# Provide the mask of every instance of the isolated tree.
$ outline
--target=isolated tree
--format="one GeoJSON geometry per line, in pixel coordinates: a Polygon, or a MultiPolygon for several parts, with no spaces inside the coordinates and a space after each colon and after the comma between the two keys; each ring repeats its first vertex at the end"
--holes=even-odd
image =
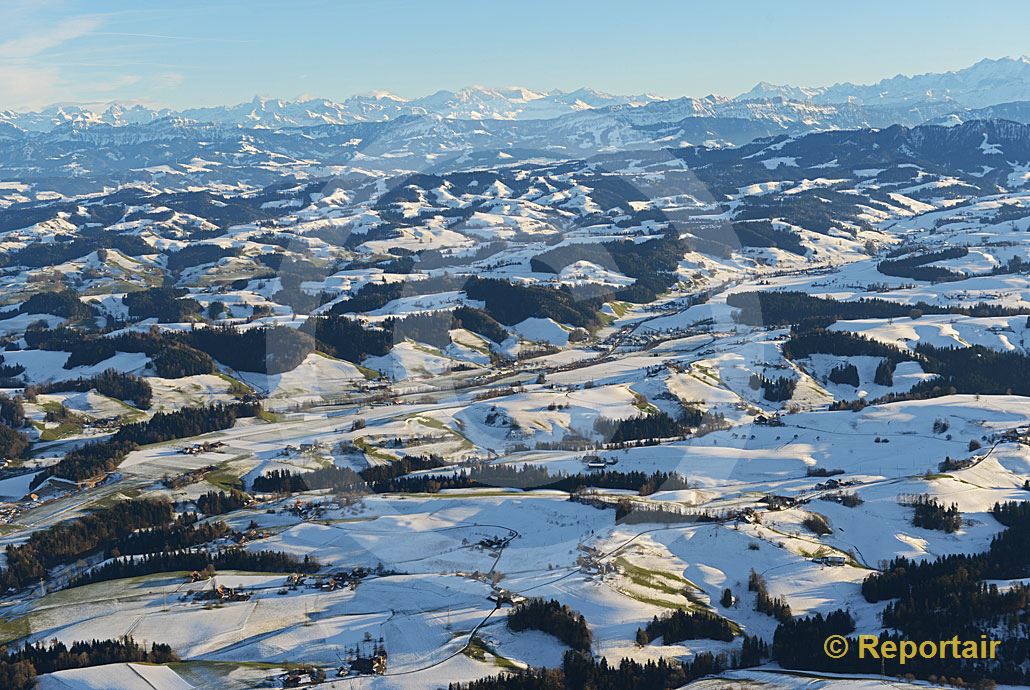
{"type": "Polygon", "coordinates": [[[734,602],[734,599],[732,591],[730,588],[726,588],[723,592],[720,601],[721,605],[725,608],[728,608],[732,606],[734,602]]]}

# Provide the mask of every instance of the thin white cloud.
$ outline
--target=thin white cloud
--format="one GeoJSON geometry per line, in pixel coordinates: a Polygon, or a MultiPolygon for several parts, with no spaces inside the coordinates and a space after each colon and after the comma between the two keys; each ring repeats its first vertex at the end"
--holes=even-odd
{"type": "Polygon", "coordinates": [[[171,89],[179,86],[185,81],[185,77],[182,73],[169,71],[161,73],[154,76],[152,80],[154,86],[161,89],[171,89]]]}
{"type": "Polygon", "coordinates": [[[0,108],[34,108],[65,99],[69,96],[68,87],[59,66],[44,63],[48,52],[78,38],[94,33],[104,23],[100,17],[83,15],[69,18],[37,30],[27,30],[12,38],[0,42],[0,108]]]}
{"type": "Polygon", "coordinates": [[[121,74],[107,81],[97,82],[87,85],[92,91],[94,91],[106,93],[116,91],[120,89],[140,83],[141,79],[140,75],[128,74],[121,74]]]}
{"type": "Polygon", "coordinates": [[[51,67],[36,67],[21,65],[8,65],[0,64],[0,108],[18,109],[39,107],[53,102],[58,99],[60,92],[60,79],[57,70],[51,67]]]}
{"type": "Polygon", "coordinates": [[[48,50],[90,33],[101,26],[102,22],[98,17],[73,17],[62,21],[56,25],[45,30],[28,34],[15,38],[0,42],[0,59],[13,60],[22,60],[36,56],[48,50]]]}

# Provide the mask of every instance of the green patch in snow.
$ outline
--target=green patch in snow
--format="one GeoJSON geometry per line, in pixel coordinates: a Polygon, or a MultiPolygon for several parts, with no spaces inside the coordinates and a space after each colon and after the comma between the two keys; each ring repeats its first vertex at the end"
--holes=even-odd
{"type": "Polygon", "coordinates": [[[353,445],[357,447],[369,457],[388,462],[396,461],[396,457],[383,451],[369,443],[364,437],[357,437],[352,440],[353,445]]]}
{"type": "Polygon", "coordinates": [[[57,427],[43,428],[37,427],[40,431],[40,441],[54,441],[82,433],[83,428],[78,422],[70,421],[60,422],[57,427]]]}
{"type": "Polygon", "coordinates": [[[382,373],[376,370],[360,365],[355,365],[367,380],[374,380],[380,378],[382,375],[382,373]]]}
{"type": "MultiPolygon", "coordinates": [[[[708,609],[707,604],[696,594],[703,591],[700,587],[679,575],[666,571],[650,570],[632,563],[626,557],[616,557],[615,563],[625,577],[632,583],[638,587],[669,595],[685,597],[693,606],[708,609]]],[[[631,591],[618,590],[624,594],[639,601],[667,608],[685,609],[693,607],[631,591]]]]}
{"type": "Polygon", "coordinates": [[[284,421],[284,416],[267,410],[262,410],[258,413],[257,417],[263,421],[270,423],[278,423],[284,421]]]}
{"type": "Polygon", "coordinates": [[[39,405],[44,412],[56,414],[62,414],[64,410],[64,407],[62,403],[58,401],[45,401],[39,405]]]}
{"type": "Polygon", "coordinates": [[[502,669],[516,671],[524,668],[511,660],[497,653],[496,650],[477,635],[473,635],[466,646],[461,652],[475,661],[491,663],[502,669]]]}
{"type": "Polygon", "coordinates": [[[710,385],[713,380],[717,386],[722,383],[720,376],[716,370],[705,366],[694,363],[691,368],[690,375],[703,383],[710,385]],[[705,377],[710,381],[704,381],[705,377]],[[700,377],[695,371],[700,373],[700,377]]]}
{"type": "Polygon", "coordinates": [[[442,351],[438,348],[423,344],[418,342],[410,341],[413,348],[418,351],[428,354],[440,357],[445,357],[442,351]]]}
{"type": "Polygon", "coordinates": [[[433,418],[417,414],[413,414],[406,418],[431,428],[443,431],[452,431],[448,426],[441,421],[433,418]]]}
{"type": "Polygon", "coordinates": [[[253,388],[247,384],[223,372],[215,372],[215,375],[229,384],[229,388],[228,393],[236,397],[241,397],[254,392],[253,388]]]}
{"type": "Polygon", "coordinates": [[[624,316],[629,309],[629,303],[622,301],[612,301],[607,303],[608,304],[617,317],[620,318],[624,316]]]}
{"type": "Polygon", "coordinates": [[[379,372],[361,366],[340,358],[335,357],[325,352],[318,350],[314,350],[312,354],[334,362],[340,362],[357,368],[366,379],[373,379],[379,377],[379,372]]]}
{"type": "Polygon", "coordinates": [[[120,502],[137,498],[143,494],[142,490],[136,486],[131,488],[124,488],[112,494],[106,495],[97,500],[90,503],[89,506],[96,509],[109,508],[120,502]]]}
{"type": "Polygon", "coordinates": [[[434,418],[424,416],[417,413],[406,418],[427,427],[448,433],[456,437],[460,442],[462,450],[472,449],[475,445],[464,434],[450,427],[443,422],[434,418]]]}
{"type": "Polygon", "coordinates": [[[147,416],[146,413],[139,409],[119,399],[107,396],[103,396],[116,405],[125,410],[125,413],[119,416],[119,423],[126,424],[136,422],[147,416]]]}
{"type": "Polygon", "coordinates": [[[237,470],[231,467],[233,460],[229,460],[219,465],[217,469],[205,475],[203,480],[220,490],[227,491],[233,489],[244,491],[245,489],[241,473],[237,470]]]}
{"type": "Polygon", "coordinates": [[[633,391],[631,391],[634,397],[634,401],[633,405],[645,415],[657,414],[660,410],[654,405],[650,403],[644,395],[633,391]]]}
{"type": "Polygon", "coordinates": [[[5,645],[11,642],[21,639],[30,635],[32,631],[29,616],[24,616],[12,619],[0,618],[0,643],[5,645]]]}

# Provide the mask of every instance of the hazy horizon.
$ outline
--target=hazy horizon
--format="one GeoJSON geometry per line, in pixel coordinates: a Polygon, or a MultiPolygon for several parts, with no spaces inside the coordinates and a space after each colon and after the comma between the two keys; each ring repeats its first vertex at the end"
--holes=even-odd
{"type": "MultiPolygon", "coordinates": [[[[383,89],[370,90],[333,96],[316,93],[304,93],[293,95],[257,92],[246,98],[199,105],[186,105],[179,107],[152,102],[145,99],[119,98],[100,100],[68,100],[49,103],[34,108],[8,109],[26,111],[68,106],[90,107],[133,106],[139,105],[154,109],[183,110],[232,106],[248,103],[258,99],[297,102],[316,100],[343,102],[352,98],[391,97],[408,102],[430,97],[442,92],[457,93],[468,90],[500,91],[521,89],[543,95],[562,93],[567,94],[582,90],[591,90],[598,93],[614,96],[646,96],[661,100],[671,100],[683,98],[738,98],[760,83],[811,88],[834,86],[845,83],[840,81],[826,84],[808,84],[781,82],[759,79],[747,89],[738,93],[716,93],[697,94],[691,93],[617,92],[596,88],[587,83],[573,88],[541,89],[529,84],[467,84],[441,88],[423,93],[401,94],[383,89]]],[[[963,69],[983,61],[993,61],[1027,59],[1026,55],[1004,55],[995,57],[985,57],[958,69],[963,69]]],[[[927,73],[898,73],[883,76],[869,82],[861,82],[856,85],[866,85],[897,77],[912,77],[927,73]]],[[[952,72],[957,70],[936,70],[928,73],[952,72]]]]}
{"type": "Polygon", "coordinates": [[[661,2],[630,11],[610,2],[548,4],[534,0],[508,10],[502,18],[464,0],[438,6],[396,0],[377,3],[330,3],[323,0],[300,0],[285,7],[272,1],[224,2],[212,6],[193,0],[166,7],[142,7],[124,0],[15,0],[0,7],[0,109],[35,110],[52,104],[129,102],[178,109],[247,102],[257,94],[292,100],[302,96],[340,100],[353,95],[385,90],[408,99],[476,84],[499,89],[513,84],[539,91],[591,89],[620,95],[653,94],[668,98],[739,95],[760,82],[820,87],[841,82],[867,84],[895,76],[959,70],[987,57],[1019,56],[1027,52],[1023,28],[1030,23],[1030,7],[1012,2],[984,13],[957,2],[937,3],[931,13],[918,6],[882,5],[889,13],[804,1],[782,8],[744,11],[661,2]],[[1002,10],[1011,21],[996,21],[1002,10]]]}

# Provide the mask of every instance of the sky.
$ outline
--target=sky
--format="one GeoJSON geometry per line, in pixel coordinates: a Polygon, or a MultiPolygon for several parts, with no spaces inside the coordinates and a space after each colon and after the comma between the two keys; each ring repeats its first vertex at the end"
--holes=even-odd
{"type": "Polygon", "coordinates": [[[138,102],[175,108],[240,103],[257,95],[287,98],[320,97],[340,100],[352,94],[388,91],[408,98],[473,85],[572,90],[584,86],[613,93],[675,96],[738,95],[760,81],[815,86],[845,81],[868,84],[893,75],[960,69],[986,57],[1018,56],[1029,52],[1030,2],[1002,0],[988,3],[949,0],[837,2],[827,1],[746,2],[526,0],[503,2],[458,0],[0,0],[0,109],[25,110],[56,103],[138,102]]]}

